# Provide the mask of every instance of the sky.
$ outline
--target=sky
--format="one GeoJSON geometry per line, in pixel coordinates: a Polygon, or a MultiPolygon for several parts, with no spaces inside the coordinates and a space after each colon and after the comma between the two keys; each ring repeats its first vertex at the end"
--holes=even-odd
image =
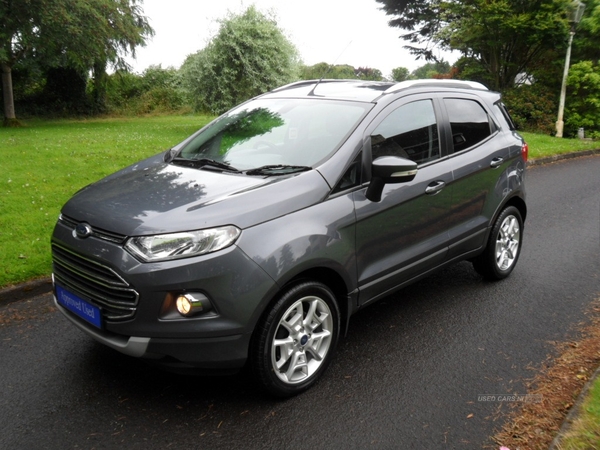
{"type": "Polygon", "coordinates": [[[239,14],[253,4],[263,13],[272,13],[275,17],[279,27],[298,50],[304,64],[311,65],[321,62],[332,64],[348,64],[354,67],[368,67],[379,69],[384,76],[389,76],[393,68],[406,67],[411,71],[425,64],[423,60],[416,61],[403,47],[406,43],[399,37],[403,30],[389,27],[388,23],[390,19],[380,8],[380,4],[373,0],[144,0],[142,4],[144,13],[156,34],[150,39],[146,47],[137,47],[135,60],[127,58],[135,72],[141,73],[150,65],[179,68],[187,56],[203,48],[218,31],[218,19],[226,18],[228,12],[239,14]]]}

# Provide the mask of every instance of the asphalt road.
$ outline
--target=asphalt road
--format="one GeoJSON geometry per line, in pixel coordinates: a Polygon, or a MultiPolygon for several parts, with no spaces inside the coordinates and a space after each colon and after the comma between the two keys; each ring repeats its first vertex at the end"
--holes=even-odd
{"type": "Polygon", "coordinates": [[[234,377],[187,377],[165,373],[95,343],[58,314],[47,295],[0,306],[0,449],[138,448],[143,449],[189,448],[226,449],[333,448],[478,449],[491,443],[489,437],[502,422],[507,402],[479,400],[482,394],[525,394],[524,381],[531,378],[553,352],[553,342],[576,338],[575,326],[586,318],[586,308],[600,293],[600,157],[594,156],[530,168],[527,173],[529,214],[525,228],[523,254],[512,277],[499,283],[484,283],[468,263],[460,263],[362,311],[352,318],[348,337],[341,340],[335,360],[320,383],[302,396],[280,402],[263,396],[244,372],[234,377]]]}

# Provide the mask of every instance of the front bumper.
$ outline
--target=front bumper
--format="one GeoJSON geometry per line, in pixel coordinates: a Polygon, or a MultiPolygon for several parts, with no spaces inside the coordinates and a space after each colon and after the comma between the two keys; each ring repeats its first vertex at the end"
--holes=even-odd
{"type": "Polygon", "coordinates": [[[178,339],[125,336],[96,329],[90,326],[61,306],[54,297],[55,306],[65,317],[81,330],[100,343],[129,356],[153,360],[160,364],[162,360],[166,366],[179,367],[189,367],[207,369],[234,369],[243,367],[247,358],[247,350],[249,343],[249,338],[243,334],[230,336],[211,338],[190,338],[178,339]]]}
{"type": "MultiPolygon", "coordinates": [[[[247,359],[250,338],[262,311],[277,288],[273,280],[252,260],[236,246],[202,256],[158,263],[141,263],[123,249],[122,245],[93,237],[81,239],[74,235],[71,227],[58,222],[52,240],[53,250],[60,250],[61,262],[54,260],[54,271],[62,276],[55,278],[56,283],[102,311],[102,327],[96,328],[57,303],[55,290],[55,302],[58,310],[80,329],[99,342],[122,353],[171,365],[176,363],[186,367],[213,369],[241,368],[247,359]],[[166,311],[170,300],[181,293],[200,292],[210,299],[212,307],[209,313],[185,318],[172,310],[166,311]],[[136,293],[130,303],[131,314],[123,315],[109,304],[102,303],[104,297],[123,290],[136,293]],[[103,283],[111,287],[94,296],[94,289],[104,289],[103,283]],[[122,280],[127,289],[113,286],[122,280]],[[66,253],[69,257],[67,263],[63,262],[66,253]]],[[[121,303],[121,297],[112,302],[121,303]]]]}

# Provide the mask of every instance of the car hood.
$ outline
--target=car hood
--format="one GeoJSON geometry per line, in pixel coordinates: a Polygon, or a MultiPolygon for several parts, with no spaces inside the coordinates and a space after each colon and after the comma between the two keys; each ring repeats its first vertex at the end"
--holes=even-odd
{"type": "Polygon", "coordinates": [[[161,154],[120,171],[84,188],[72,197],[62,209],[63,214],[79,222],[86,222],[95,227],[128,236],[135,236],[193,230],[232,224],[242,229],[282,216],[322,201],[328,195],[329,187],[317,170],[282,176],[254,176],[183,167],[164,163],[161,154]]]}

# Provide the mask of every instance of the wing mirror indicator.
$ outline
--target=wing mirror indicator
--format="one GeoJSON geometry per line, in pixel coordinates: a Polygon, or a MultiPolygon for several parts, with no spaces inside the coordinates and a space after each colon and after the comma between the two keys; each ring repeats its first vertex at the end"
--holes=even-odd
{"type": "Polygon", "coordinates": [[[392,173],[390,176],[392,178],[410,178],[405,181],[411,181],[415,177],[417,173],[417,169],[413,169],[415,170],[404,171],[392,173]]]}
{"type": "Polygon", "coordinates": [[[394,156],[384,156],[374,160],[371,167],[372,178],[366,193],[366,198],[374,202],[381,202],[381,195],[385,184],[389,184],[409,182],[413,180],[418,172],[417,163],[407,159],[394,156]]]}

